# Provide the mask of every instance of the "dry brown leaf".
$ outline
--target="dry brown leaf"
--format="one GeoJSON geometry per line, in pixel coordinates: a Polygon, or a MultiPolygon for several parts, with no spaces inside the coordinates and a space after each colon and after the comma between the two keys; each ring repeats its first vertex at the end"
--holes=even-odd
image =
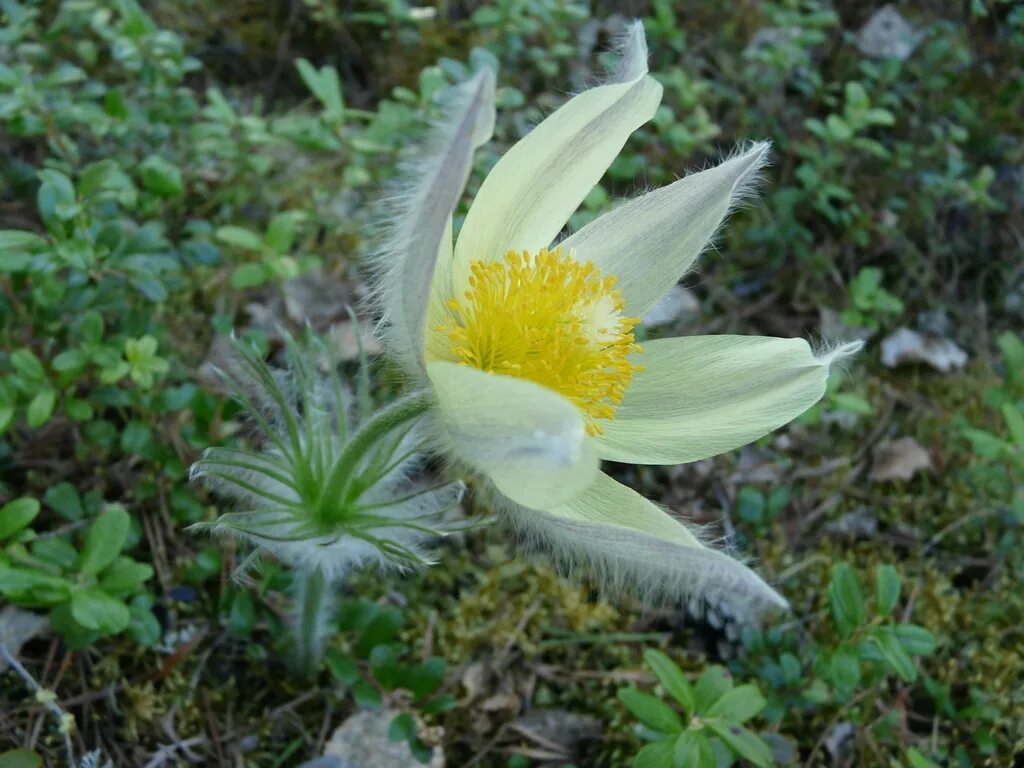
{"type": "MultiPolygon", "coordinates": [[[[23,645],[34,636],[41,633],[49,623],[46,617],[20,609],[14,606],[6,606],[0,612],[0,641],[4,644],[11,655],[17,658],[23,645]]],[[[0,672],[4,671],[7,664],[0,658],[0,672]]]]}
{"type": "Polygon", "coordinates": [[[912,437],[905,437],[879,446],[874,452],[874,467],[871,478],[875,482],[888,482],[896,480],[906,481],[911,479],[920,472],[931,472],[934,467],[930,453],[912,437]]]}

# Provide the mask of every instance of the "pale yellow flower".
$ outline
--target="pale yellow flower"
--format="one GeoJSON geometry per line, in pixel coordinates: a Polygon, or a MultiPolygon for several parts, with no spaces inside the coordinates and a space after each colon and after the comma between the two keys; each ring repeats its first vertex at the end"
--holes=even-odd
{"type": "Polygon", "coordinates": [[[784,601],[745,566],[706,545],[679,520],[599,470],[600,460],[665,465],[696,461],[748,444],[795,418],[823,396],[830,363],[856,349],[849,345],[818,356],[803,339],[706,335],[635,343],[633,325],[688,271],[764,163],[768,145],[757,143],[721,164],[624,203],[566,238],[558,239],[567,222],[636,129],[654,116],[663,91],[647,73],[644,32],[638,23],[629,30],[619,76],[570,99],[509,150],[487,175],[453,243],[451,218],[469,174],[473,150],[489,138],[493,124],[493,76],[485,71],[463,87],[450,121],[438,127],[436,143],[396,216],[380,282],[387,334],[393,354],[413,377],[436,393],[435,426],[442,451],[486,480],[518,525],[571,560],[587,559],[610,581],[673,594],[727,595],[785,605],[784,601]]]}

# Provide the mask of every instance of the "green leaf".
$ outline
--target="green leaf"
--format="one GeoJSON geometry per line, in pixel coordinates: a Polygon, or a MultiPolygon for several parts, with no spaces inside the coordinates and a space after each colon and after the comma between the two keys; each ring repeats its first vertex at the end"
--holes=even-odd
{"type": "Polygon", "coordinates": [[[54,607],[50,612],[49,617],[51,626],[64,640],[68,647],[74,650],[86,648],[97,640],[101,635],[100,631],[87,629],[74,619],[72,613],[70,599],[54,607]]]}
{"type": "Polygon", "coordinates": [[[35,752],[25,749],[14,749],[0,753],[0,768],[43,768],[44,763],[41,757],[35,752]]]}
{"type": "Polygon", "coordinates": [[[855,649],[844,645],[835,651],[830,662],[830,670],[834,685],[843,692],[849,693],[855,689],[861,678],[861,663],[859,655],[855,649]]]}
{"type": "Polygon", "coordinates": [[[1024,414],[1016,404],[1007,402],[1000,407],[1012,442],[1024,450],[1024,414]]]}
{"type": "Polygon", "coordinates": [[[827,128],[829,136],[839,142],[844,142],[850,140],[854,135],[854,130],[844,119],[837,115],[831,114],[826,119],[825,124],[827,128]]]}
{"type": "Polygon", "coordinates": [[[82,317],[79,327],[79,333],[83,342],[92,345],[98,344],[102,339],[104,328],[104,324],[102,316],[97,310],[88,310],[82,317]]]}
{"type": "Polygon", "coordinates": [[[231,604],[228,627],[230,633],[238,637],[244,637],[250,635],[255,625],[256,614],[254,602],[248,592],[240,590],[235,592],[231,604]]]}
{"type": "Polygon", "coordinates": [[[848,108],[858,111],[867,110],[870,106],[870,101],[864,88],[858,81],[848,81],[845,86],[845,92],[846,104],[848,108]]]}
{"type": "Polygon", "coordinates": [[[673,768],[716,768],[717,762],[710,742],[704,734],[698,731],[688,730],[681,733],[675,744],[673,758],[673,768]]]}
{"type": "Polygon", "coordinates": [[[1001,334],[997,339],[997,343],[1002,353],[1007,375],[1005,379],[1009,382],[1019,382],[1024,386],[1024,340],[1008,331],[1001,334]]]}
{"type": "Polygon", "coordinates": [[[618,691],[618,697],[630,711],[635,716],[645,725],[660,733],[675,734],[682,731],[682,723],[679,716],[673,709],[656,697],[642,692],[634,688],[623,688],[618,691]]]}
{"type": "Polygon", "coordinates": [[[842,636],[847,637],[865,622],[865,609],[862,593],[855,574],[847,564],[841,563],[834,566],[832,570],[832,579],[828,589],[831,610],[834,621],[842,636]]]}
{"type": "Polygon", "coordinates": [[[388,739],[393,742],[407,741],[412,738],[416,738],[416,727],[415,722],[411,714],[407,713],[400,713],[394,717],[389,725],[388,732],[388,739]]]}
{"type": "Polygon", "coordinates": [[[443,682],[447,663],[442,658],[432,657],[421,663],[413,665],[405,669],[400,680],[401,686],[409,690],[416,699],[421,699],[433,693],[443,682]]]}
{"type": "Polygon", "coordinates": [[[644,654],[645,663],[653,671],[659,682],[670,695],[687,711],[692,711],[694,706],[694,697],[691,685],[677,665],[666,655],[660,651],[653,649],[647,649],[644,654]]]}
{"type": "Polygon", "coordinates": [[[328,650],[326,657],[326,661],[328,668],[335,677],[341,682],[347,685],[351,685],[362,678],[361,676],[358,664],[352,657],[347,655],[336,649],[333,648],[328,650]]]}
{"type": "Polygon", "coordinates": [[[351,692],[356,703],[360,708],[371,709],[379,709],[382,705],[383,700],[380,692],[371,684],[365,680],[360,680],[351,686],[351,692]]]}
{"type": "Polygon", "coordinates": [[[99,586],[106,592],[116,595],[125,595],[133,593],[138,590],[145,581],[153,576],[153,568],[147,564],[139,562],[127,557],[117,557],[100,575],[99,586]]]}
{"type": "Polygon", "coordinates": [[[726,719],[738,723],[743,723],[752,718],[764,709],[767,703],[759,690],[755,685],[748,684],[736,687],[724,693],[711,707],[706,714],[710,717],[726,719]]]}
{"type": "Polygon", "coordinates": [[[94,521],[87,532],[84,546],[79,561],[79,571],[85,576],[94,576],[113,562],[121,552],[127,540],[130,526],[130,519],[126,510],[121,505],[109,505],[94,521]]]}
{"type": "Polygon", "coordinates": [[[150,155],[139,166],[143,186],[146,190],[164,198],[181,197],[184,192],[184,184],[180,168],[157,155],[150,155]]]}
{"type": "Polygon", "coordinates": [[[0,540],[9,538],[29,525],[38,514],[40,510],[40,505],[37,499],[29,497],[22,497],[6,503],[0,510],[0,540]]]}
{"type": "Polygon", "coordinates": [[[10,600],[30,602],[30,604],[53,605],[67,600],[71,593],[71,586],[66,580],[37,570],[0,565],[0,594],[6,595],[10,600]]]}
{"type": "Polygon", "coordinates": [[[760,768],[770,766],[773,758],[770,748],[756,735],[740,725],[722,720],[710,719],[705,721],[706,726],[714,732],[728,748],[744,759],[754,764],[760,768]]]}
{"type": "Polygon", "coordinates": [[[377,645],[370,653],[369,660],[373,678],[385,689],[392,690],[399,687],[398,677],[401,670],[396,651],[392,646],[384,645],[377,645]]]}
{"type": "Polygon", "coordinates": [[[30,349],[22,348],[12,352],[9,359],[13,368],[19,373],[26,378],[35,381],[40,381],[45,379],[45,369],[37,356],[30,349]]]}
{"type": "Polygon", "coordinates": [[[31,543],[32,555],[43,564],[51,566],[53,570],[58,572],[73,571],[76,562],[79,554],[73,545],[67,539],[59,537],[52,537],[48,538],[38,538],[31,543]]]}
{"type": "Polygon", "coordinates": [[[73,522],[81,519],[85,513],[77,489],[71,484],[65,481],[47,489],[44,495],[44,502],[53,510],[66,519],[73,522]]]}
{"type": "Polygon", "coordinates": [[[915,656],[927,656],[934,652],[936,645],[936,640],[930,631],[923,627],[913,624],[896,624],[893,630],[900,644],[908,654],[915,656]]]}
{"type": "Polygon", "coordinates": [[[19,230],[0,230],[0,251],[30,251],[46,244],[46,240],[38,234],[32,232],[19,230]]]}
{"type": "Polygon", "coordinates": [[[36,428],[46,423],[52,415],[56,404],[57,392],[49,387],[38,392],[31,400],[26,410],[26,421],[29,427],[36,428]]]}
{"type": "Polygon", "coordinates": [[[748,523],[755,524],[762,522],[764,518],[767,504],[764,494],[755,488],[748,486],[741,488],[737,497],[737,510],[741,519],[748,523]]]}
{"type": "Polygon", "coordinates": [[[24,253],[5,253],[0,250],[0,273],[13,273],[25,271],[32,262],[32,258],[30,254],[24,253]]]}
{"type": "Polygon", "coordinates": [[[894,631],[888,627],[879,627],[869,635],[868,640],[874,643],[892,670],[905,682],[914,682],[917,676],[917,672],[912,659],[903,647],[894,631]]]}
{"type": "Polygon", "coordinates": [[[984,430],[969,428],[964,428],[961,433],[971,442],[973,451],[983,458],[995,458],[1003,456],[1012,446],[999,437],[984,430]]]}
{"type": "Polygon", "coordinates": [[[157,275],[144,273],[139,271],[133,271],[130,276],[131,283],[144,297],[153,302],[159,302],[165,300],[168,294],[164,284],[157,275]]]}
{"type": "Polygon", "coordinates": [[[105,159],[90,164],[79,173],[78,186],[80,194],[84,197],[88,197],[103,189],[108,179],[122,173],[116,161],[109,159],[105,159]]]}
{"type": "Polygon", "coordinates": [[[860,415],[865,416],[874,414],[874,408],[870,402],[859,395],[852,393],[840,393],[833,393],[830,398],[831,405],[838,411],[855,415],[860,415]]]}
{"type": "Polygon", "coordinates": [[[325,117],[332,121],[340,121],[344,119],[344,105],[339,77],[336,69],[328,65],[318,70],[306,59],[301,58],[296,60],[296,66],[302,79],[310,90],[323,106],[325,111],[325,117]]]}
{"type": "Polygon", "coordinates": [[[895,122],[895,118],[892,112],[888,110],[879,108],[873,108],[868,110],[863,114],[866,122],[871,125],[892,126],[895,122]]]}
{"type": "Polygon", "coordinates": [[[220,90],[216,88],[208,88],[206,91],[208,106],[204,109],[204,113],[222,123],[234,123],[237,119],[237,114],[226,99],[220,90]]]}
{"type": "Polygon", "coordinates": [[[300,222],[305,216],[299,212],[291,211],[275,215],[269,223],[264,239],[265,244],[276,254],[284,256],[292,247],[294,240],[296,224],[300,222]]]}
{"type": "Polygon", "coordinates": [[[699,678],[694,689],[694,701],[695,711],[702,716],[710,709],[719,698],[732,688],[732,679],[722,666],[713,666],[706,668],[699,678]]]}
{"type": "Polygon", "coordinates": [[[367,656],[376,646],[392,642],[397,639],[403,620],[402,612],[398,609],[391,606],[383,607],[378,607],[379,609],[366,624],[361,637],[354,647],[356,654],[361,657],[367,656]]]}
{"type": "Polygon", "coordinates": [[[62,222],[76,215],[75,192],[70,180],[64,175],[56,171],[46,170],[38,173],[42,182],[37,191],[37,208],[41,218],[49,231],[59,238],[64,236],[64,228],[62,222]]]}
{"type": "Polygon", "coordinates": [[[878,565],[875,572],[876,596],[877,609],[880,615],[887,616],[892,612],[899,600],[901,589],[901,581],[898,571],[891,564],[878,565]]]}
{"type": "Polygon", "coordinates": [[[75,621],[86,629],[97,630],[105,634],[114,634],[128,627],[131,617],[128,606],[120,600],[109,595],[97,588],[87,588],[75,592],[71,599],[71,614],[75,621]]]}
{"type": "Polygon", "coordinates": [[[939,768],[939,766],[918,750],[912,747],[906,751],[906,757],[910,768],[939,768]]]}
{"type": "Polygon", "coordinates": [[[129,605],[129,609],[131,616],[131,622],[129,628],[130,635],[135,642],[144,647],[151,647],[157,644],[163,635],[163,631],[159,621],[152,611],[152,598],[145,594],[139,594],[134,597],[129,605]]]}
{"type": "Polygon", "coordinates": [[[418,710],[423,714],[435,714],[449,711],[455,708],[458,702],[452,694],[441,694],[417,705],[418,710]]]}
{"type": "Polygon", "coordinates": [[[259,286],[267,282],[271,276],[267,268],[262,263],[248,263],[237,266],[231,275],[231,284],[233,288],[240,290],[259,286]]]}
{"type": "Polygon", "coordinates": [[[88,356],[80,349],[70,349],[60,353],[51,361],[51,365],[54,370],[60,373],[69,373],[76,374],[82,370],[88,362],[88,356]]]}
{"type": "Polygon", "coordinates": [[[317,68],[305,58],[298,58],[295,62],[296,67],[302,79],[311,92],[316,95],[319,85],[319,73],[317,68]]]}
{"type": "Polygon", "coordinates": [[[152,444],[152,429],[144,422],[136,420],[132,420],[125,425],[121,434],[120,442],[122,450],[130,454],[135,454],[144,456],[146,451],[152,444]]]}
{"type": "Polygon", "coordinates": [[[785,652],[778,658],[783,675],[784,683],[789,686],[794,686],[798,684],[802,677],[802,668],[799,659],[791,653],[785,652]]]}
{"type": "Polygon", "coordinates": [[[670,768],[673,764],[673,744],[672,740],[667,739],[646,745],[636,756],[633,761],[633,768],[670,768]]]}
{"type": "Polygon", "coordinates": [[[262,252],[263,248],[263,240],[260,235],[249,229],[239,226],[228,225],[220,227],[215,231],[215,237],[222,242],[245,250],[257,252],[262,252]]]}

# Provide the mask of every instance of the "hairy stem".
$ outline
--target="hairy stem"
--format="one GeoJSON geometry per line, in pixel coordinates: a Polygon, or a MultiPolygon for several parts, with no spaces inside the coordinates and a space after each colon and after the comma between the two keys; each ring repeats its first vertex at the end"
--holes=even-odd
{"type": "Polygon", "coordinates": [[[295,673],[301,678],[308,679],[314,676],[322,659],[325,637],[324,629],[329,619],[332,606],[332,599],[330,585],[320,566],[313,566],[295,574],[296,583],[293,664],[295,673]]]}

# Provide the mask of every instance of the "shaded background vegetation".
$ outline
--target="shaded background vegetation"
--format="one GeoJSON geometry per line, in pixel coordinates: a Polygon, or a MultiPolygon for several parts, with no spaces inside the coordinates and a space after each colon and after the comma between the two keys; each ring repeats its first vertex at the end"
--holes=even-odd
{"type": "MultiPolygon", "coordinates": [[[[907,30],[889,29],[890,51],[874,50],[863,32],[882,4],[818,0],[596,4],[517,0],[496,3],[172,2],[5,2],[0,9],[0,505],[0,601],[48,618],[18,652],[24,666],[78,721],[74,750],[102,749],[117,765],[178,764],[296,765],[320,753],[334,727],[357,708],[381,705],[410,716],[398,730],[420,751],[439,743],[451,765],[628,765],[640,745],[633,718],[615,694],[626,683],[652,688],[641,652],[659,646],[693,676],[717,664],[760,689],[768,704],[752,723],[781,762],[802,765],[1019,765],[1024,747],[1023,551],[1024,356],[1018,334],[1024,320],[1022,99],[1024,8],[996,0],[896,3],[907,30]],[[365,292],[359,261],[368,249],[368,210],[435,109],[437,93],[482,65],[497,68],[500,91],[496,140],[478,154],[471,193],[503,150],[567,97],[600,77],[615,38],[628,18],[642,17],[665,100],[654,121],[638,131],[571,223],[576,228],[621,198],[702,167],[745,140],[770,138],[776,146],[760,200],[739,212],[649,335],[670,331],[868,338],[866,351],[799,422],[740,452],[680,468],[614,468],[640,490],[696,521],[716,525],[725,546],[749,558],[792,601],[794,611],[759,628],[737,624],[710,605],[646,611],[626,598],[600,599],[584,581],[565,581],[495,528],[443,544],[439,567],[405,580],[355,579],[342,604],[327,664],[315,686],[288,680],[282,660],[289,574],[270,564],[238,584],[229,577],[247,553],[184,533],[186,525],[213,517],[216,503],[187,484],[187,468],[205,446],[247,440],[247,430],[208,373],[232,327],[273,355],[280,324],[328,331],[351,361],[358,332],[345,313],[365,292]],[[922,334],[895,358],[885,343],[900,328],[922,334]]],[[[66,749],[54,721],[18,676],[0,675],[0,747],[25,747],[60,765],[66,749]]],[[[378,397],[392,397],[400,384],[379,365],[378,397]]]]}

